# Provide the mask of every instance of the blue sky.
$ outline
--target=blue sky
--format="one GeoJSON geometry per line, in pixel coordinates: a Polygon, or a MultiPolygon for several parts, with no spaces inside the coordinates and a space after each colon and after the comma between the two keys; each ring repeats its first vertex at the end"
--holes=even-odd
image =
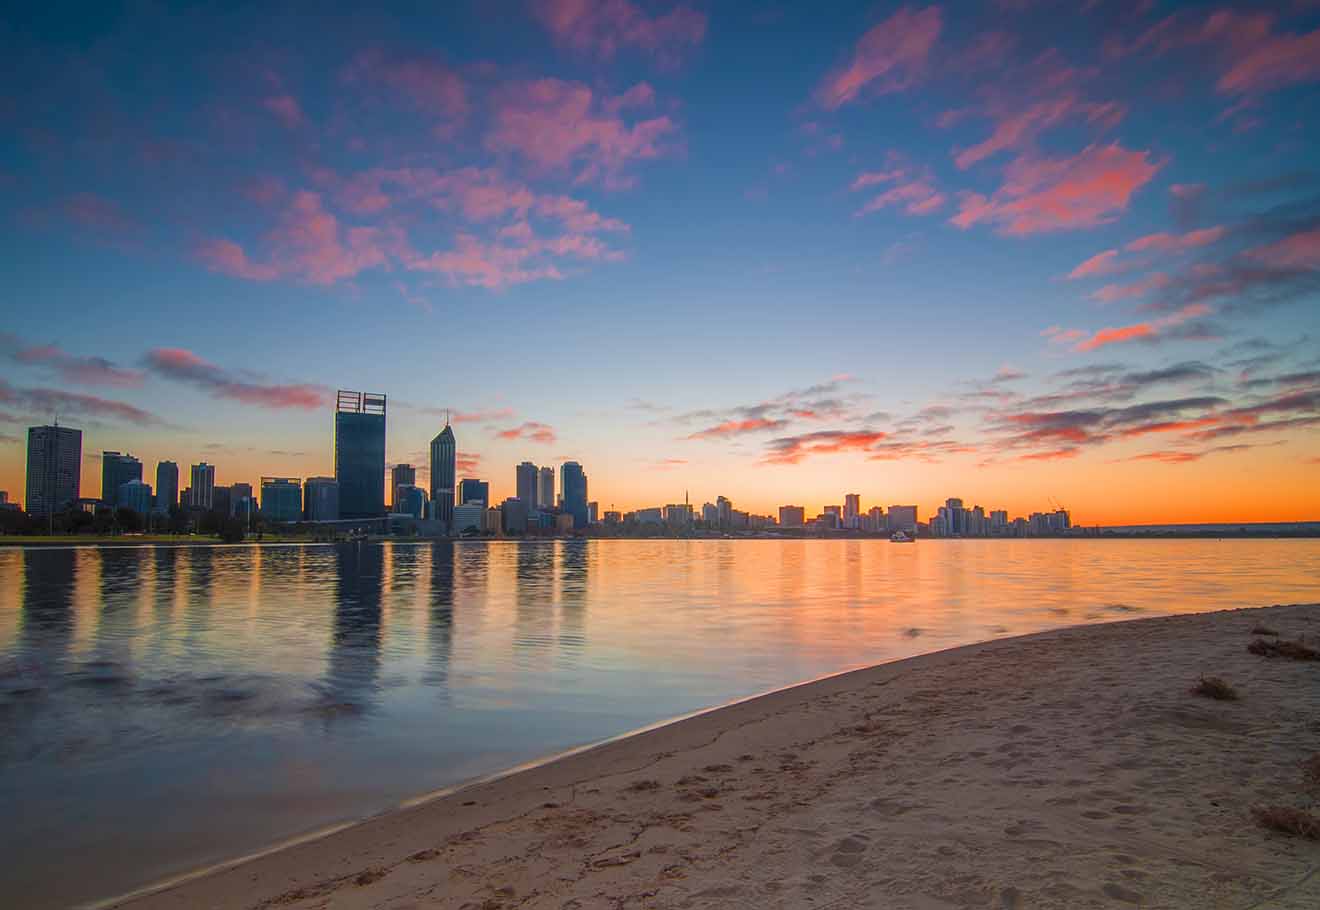
{"type": "Polygon", "coordinates": [[[1316,454],[1320,174],[1314,169],[1320,13],[1304,4],[1090,3],[1080,12],[1027,1],[926,6],[530,1],[334,12],[310,5],[249,5],[224,11],[134,3],[10,13],[0,26],[0,216],[7,282],[0,364],[0,487],[21,496],[24,426],[60,414],[86,431],[85,450],[131,449],[146,460],[215,461],[220,482],[330,472],[329,394],[338,386],[389,394],[391,460],[417,460],[449,407],[469,470],[510,494],[514,463],[581,459],[602,502],[631,507],[722,493],[759,512],[791,500],[816,508],[856,490],[870,501],[934,503],[949,494],[1025,512],[1056,496],[1095,521],[1314,517],[1320,494],[1295,495],[1316,454]],[[1262,475],[1274,479],[1254,494],[1204,492],[1262,475]]]}

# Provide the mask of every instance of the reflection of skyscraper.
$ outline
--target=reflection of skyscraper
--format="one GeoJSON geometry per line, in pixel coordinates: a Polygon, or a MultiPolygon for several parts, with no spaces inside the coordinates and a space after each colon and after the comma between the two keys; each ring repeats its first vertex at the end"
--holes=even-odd
{"type": "Polygon", "coordinates": [[[106,505],[113,508],[117,502],[118,492],[121,486],[131,481],[142,479],[142,466],[140,460],[130,454],[124,454],[106,450],[102,455],[102,478],[101,501],[106,505]]]}
{"type": "Polygon", "coordinates": [[[555,508],[555,479],[553,467],[543,466],[539,469],[537,493],[537,507],[543,510],[549,510],[555,508]]]}
{"type": "Polygon", "coordinates": [[[454,625],[455,545],[452,541],[438,541],[430,549],[431,568],[430,585],[430,618],[428,640],[430,670],[425,677],[426,683],[447,688],[453,643],[454,625]]]}
{"type": "Polygon", "coordinates": [[[561,467],[560,485],[563,499],[563,510],[573,516],[574,527],[580,529],[588,525],[588,509],[587,476],[580,465],[574,461],[567,461],[561,467]]]}
{"type": "Polygon", "coordinates": [[[578,537],[556,542],[560,565],[560,593],[561,621],[558,632],[559,659],[571,666],[576,663],[586,643],[585,628],[585,612],[587,600],[589,556],[591,543],[578,537]]]}
{"type": "Polygon", "coordinates": [[[160,461],[156,472],[155,511],[166,512],[178,505],[178,486],[179,476],[178,465],[172,461],[160,461]]]}
{"type": "Polygon", "coordinates": [[[56,426],[29,427],[28,440],[25,508],[30,516],[47,517],[63,510],[77,501],[80,495],[81,449],[82,430],[56,426]]]}
{"type": "Polygon", "coordinates": [[[431,499],[435,519],[441,522],[447,531],[452,525],[456,477],[456,439],[447,419],[446,425],[430,443],[430,471],[431,499]]]}
{"type": "Polygon", "coordinates": [[[514,649],[527,658],[548,650],[552,644],[555,622],[553,605],[555,544],[547,542],[523,541],[516,546],[515,586],[514,649]]]}
{"type": "Polygon", "coordinates": [[[370,706],[364,703],[374,690],[379,669],[381,639],[383,548],[379,545],[353,543],[336,546],[337,600],[327,679],[331,703],[325,706],[333,714],[358,712],[370,706]]]}
{"type": "Polygon", "coordinates": [[[537,466],[525,460],[516,467],[516,497],[530,510],[536,510],[539,501],[538,496],[539,472],[537,466]]]}
{"type": "Polygon", "coordinates": [[[339,390],[335,418],[335,476],[339,486],[340,515],[344,518],[374,518],[385,514],[384,484],[385,478],[386,399],[385,395],[339,390]]]}
{"type": "Polygon", "coordinates": [[[67,655],[73,639],[75,620],[73,601],[78,578],[78,550],[55,548],[36,548],[22,550],[23,581],[21,637],[23,660],[43,675],[55,675],[60,672],[59,665],[67,655]]]}

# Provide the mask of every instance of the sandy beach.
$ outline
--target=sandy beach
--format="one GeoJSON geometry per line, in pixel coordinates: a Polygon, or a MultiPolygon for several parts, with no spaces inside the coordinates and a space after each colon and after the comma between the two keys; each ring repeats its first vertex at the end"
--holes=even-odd
{"type": "Polygon", "coordinates": [[[1258,656],[1246,650],[1258,625],[1320,643],[1320,605],[1294,605],[1087,626],[970,646],[843,674],[712,711],[492,780],[110,906],[134,908],[546,908],[865,907],[919,910],[1118,907],[1309,908],[1320,906],[1320,842],[1264,830],[1253,820],[1252,809],[1273,804],[1316,810],[1320,790],[1304,776],[1303,762],[1320,752],[1320,663],[1258,656]],[[1239,700],[1222,702],[1191,693],[1201,676],[1222,677],[1237,690],[1239,700]]]}

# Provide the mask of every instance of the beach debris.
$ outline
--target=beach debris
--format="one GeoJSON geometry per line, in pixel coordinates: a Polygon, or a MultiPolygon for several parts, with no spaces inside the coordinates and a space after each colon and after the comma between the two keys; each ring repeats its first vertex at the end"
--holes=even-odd
{"type": "Polygon", "coordinates": [[[1190,691],[1194,694],[1218,700],[1237,700],[1239,696],[1235,689],[1221,678],[1202,676],[1197,684],[1190,691]]]}
{"type": "Polygon", "coordinates": [[[1303,810],[1286,806],[1253,807],[1252,814],[1260,826],[1282,833],[1314,840],[1320,840],[1320,818],[1303,810]]]}
{"type": "Polygon", "coordinates": [[[1296,660],[1311,661],[1320,661],[1320,650],[1311,647],[1300,640],[1294,641],[1285,640],[1271,641],[1262,638],[1258,638],[1251,642],[1247,648],[1249,652],[1267,657],[1283,657],[1296,660]]]}
{"type": "Polygon", "coordinates": [[[1280,634],[1275,630],[1266,626],[1258,624],[1252,628],[1250,634],[1260,636],[1265,636],[1276,637],[1280,634]]]}
{"type": "Polygon", "coordinates": [[[389,870],[383,867],[377,867],[370,867],[359,872],[353,879],[354,884],[361,886],[367,886],[387,876],[389,870]]]}
{"type": "Polygon", "coordinates": [[[651,779],[641,779],[632,782],[626,789],[632,792],[644,792],[659,789],[660,784],[657,780],[651,779]]]}
{"type": "Polygon", "coordinates": [[[1303,775],[1308,788],[1320,790],[1320,752],[1303,762],[1303,775]]]}

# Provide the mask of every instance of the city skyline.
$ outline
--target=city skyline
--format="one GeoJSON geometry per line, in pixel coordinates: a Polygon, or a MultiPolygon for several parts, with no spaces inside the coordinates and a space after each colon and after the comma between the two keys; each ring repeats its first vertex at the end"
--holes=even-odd
{"type": "Polygon", "coordinates": [[[488,479],[492,504],[514,494],[512,465],[582,463],[601,508],[625,511],[722,494],[759,515],[798,502],[813,512],[855,491],[867,502],[914,502],[928,516],[954,491],[1024,516],[1062,501],[1088,524],[1305,520],[1320,517],[1320,320],[1320,176],[1314,166],[1317,9],[1310,7],[1091,4],[1082,12],[1013,4],[840,4],[826,21],[810,8],[623,2],[596,10],[541,0],[323,17],[316,34],[252,10],[177,12],[158,41],[138,10],[66,18],[33,11],[0,36],[0,47],[27,85],[0,114],[0,207],[10,300],[0,341],[0,490],[24,496],[27,428],[56,421],[82,429],[81,491],[98,490],[103,451],[133,453],[151,482],[158,461],[217,464],[216,484],[336,475],[328,413],[338,388],[379,389],[390,397],[384,464],[411,463],[430,492],[428,444],[450,413],[456,476],[488,479]]]}

